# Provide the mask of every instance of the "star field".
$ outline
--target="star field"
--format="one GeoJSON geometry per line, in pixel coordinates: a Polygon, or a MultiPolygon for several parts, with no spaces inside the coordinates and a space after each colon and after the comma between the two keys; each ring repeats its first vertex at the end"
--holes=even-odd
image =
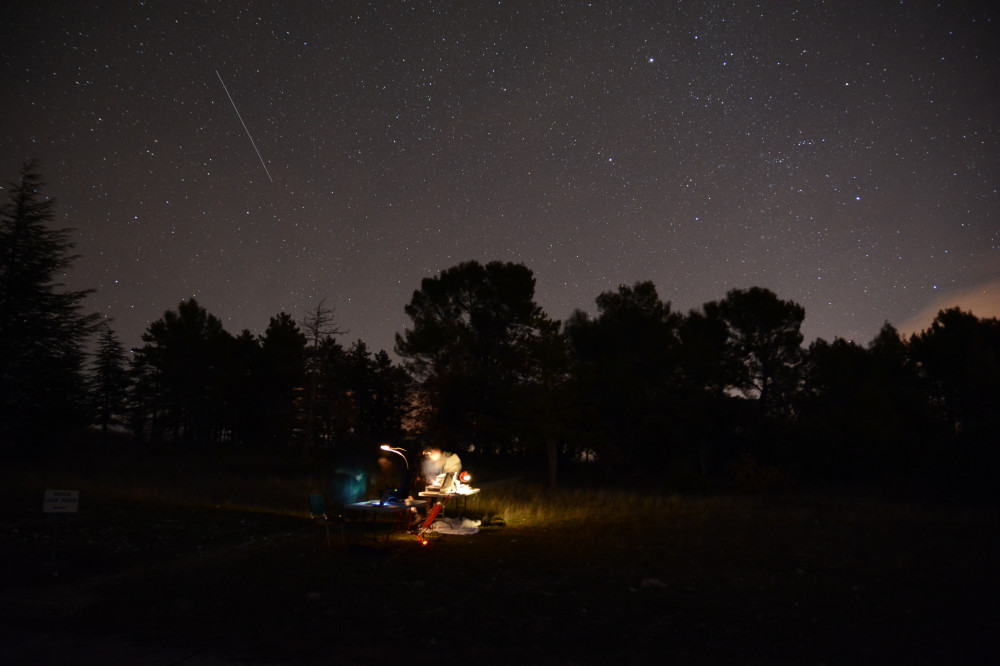
{"type": "Polygon", "coordinates": [[[926,327],[937,308],[961,304],[982,316],[1000,316],[1000,153],[998,143],[1000,56],[996,11],[975,3],[687,2],[121,2],[15,2],[0,20],[2,181],[13,180],[22,161],[37,157],[62,225],[74,227],[80,258],[66,279],[73,288],[97,288],[87,305],[107,316],[126,344],[136,344],[147,325],[192,295],[230,330],[262,333],[270,317],[284,310],[299,319],[325,297],[346,337],[386,351],[408,321],[402,309],[423,278],[468,259],[523,262],[537,275],[537,300],[551,317],[565,320],[575,307],[593,312],[597,294],[640,280],[653,280],[661,297],[682,311],[722,297],[729,289],[763,286],[806,307],[805,339],[844,337],[867,343],[883,324],[926,327]]]}

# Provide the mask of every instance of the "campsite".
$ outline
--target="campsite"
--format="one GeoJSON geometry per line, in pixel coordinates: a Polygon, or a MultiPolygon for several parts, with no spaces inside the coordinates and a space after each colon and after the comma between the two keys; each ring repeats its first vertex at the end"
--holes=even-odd
{"type": "Polygon", "coordinates": [[[429,659],[484,664],[682,663],[687,664],[971,664],[996,662],[998,521],[994,510],[942,501],[882,496],[862,491],[745,493],[685,496],[576,488],[547,491],[526,481],[496,481],[467,509],[484,523],[475,536],[432,536],[424,547],[411,534],[385,532],[377,542],[365,541],[355,521],[332,530],[329,546],[324,529],[307,515],[305,493],[318,482],[310,472],[233,466],[229,478],[221,461],[211,474],[171,468],[177,461],[159,460],[109,464],[98,475],[77,459],[71,471],[53,464],[49,473],[19,469],[5,473],[0,540],[0,657],[4,663],[145,664],[372,664],[429,659]],[[67,517],[42,514],[42,489],[59,481],[80,485],[79,511],[67,517]]]}

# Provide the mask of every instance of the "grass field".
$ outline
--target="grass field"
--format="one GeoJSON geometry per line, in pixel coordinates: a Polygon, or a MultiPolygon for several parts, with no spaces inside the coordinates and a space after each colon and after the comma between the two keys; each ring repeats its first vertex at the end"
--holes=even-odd
{"type": "Polygon", "coordinates": [[[324,483],[304,466],[224,462],[192,468],[175,460],[142,460],[8,468],[4,475],[0,525],[0,663],[149,664],[371,664],[439,659],[476,664],[892,664],[997,663],[999,520],[994,510],[944,503],[892,501],[858,493],[691,497],[588,490],[549,491],[519,483],[493,483],[468,504],[470,515],[504,518],[504,526],[487,526],[474,536],[435,536],[423,547],[410,535],[381,533],[374,544],[354,521],[328,547],[324,530],[307,517],[304,497],[324,483]],[[51,486],[81,490],[80,511],[69,520],[41,514],[42,492],[51,486]]]}

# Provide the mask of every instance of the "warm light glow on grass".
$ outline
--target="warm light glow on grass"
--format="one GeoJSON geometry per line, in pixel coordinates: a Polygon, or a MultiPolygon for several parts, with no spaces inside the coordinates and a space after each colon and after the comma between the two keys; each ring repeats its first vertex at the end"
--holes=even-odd
{"type": "Polygon", "coordinates": [[[539,486],[511,484],[484,488],[481,494],[469,499],[469,512],[487,517],[501,517],[508,526],[541,526],[565,522],[614,522],[626,515],[645,514],[649,515],[677,508],[683,502],[678,496],[652,493],[642,494],[630,491],[590,489],[565,489],[549,490],[539,486]]]}

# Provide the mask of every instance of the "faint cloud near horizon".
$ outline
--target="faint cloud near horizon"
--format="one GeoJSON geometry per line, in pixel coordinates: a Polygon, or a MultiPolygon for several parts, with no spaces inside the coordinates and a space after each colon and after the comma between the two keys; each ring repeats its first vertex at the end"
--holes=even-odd
{"type": "Polygon", "coordinates": [[[963,311],[971,312],[981,319],[987,318],[1000,317],[1000,278],[965,290],[953,295],[939,297],[923,310],[906,321],[898,327],[898,332],[902,337],[906,338],[915,333],[919,333],[929,328],[940,311],[957,307],[963,311]]]}

